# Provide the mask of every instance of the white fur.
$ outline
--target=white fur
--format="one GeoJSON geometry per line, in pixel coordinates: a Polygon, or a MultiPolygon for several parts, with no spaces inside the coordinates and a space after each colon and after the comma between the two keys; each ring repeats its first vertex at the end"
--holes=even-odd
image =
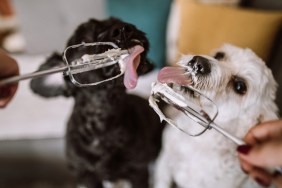
{"type": "MultiPolygon", "coordinates": [[[[212,99],[218,107],[219,114],[214,122],[232,134],[242,138],[251,127],[262,121],[277,119],[277,108],[274,102],[276,89],[276,83],[271,72],[266,66],[264,62],[259,58],[249,49],[243,49],[227,44],[213,52],[221,51],[225,53],[226,57],[223,61],[218,61],[211,57],[204,56],[210,59],[211,65],[211,72],[209,76],[203,79],[194,77],[195,87],[212,99]],[[232,76],[238,76],[246,80],[248,90],[245,95],[239,95],[234,91],[230,82],[232,76]]],[[[248,187],[250,188],[259,187],[259,185],[242,172],[237,156],[236,145],[232,142],[214,130],[209,130],[199,137],[191,137],[168,125],[163,133],[163,147],[157,162],[155,178],[155,188],[169,188],[172,182],[176,183],[177,187],[186,188],[227,188],[248,187]]],[[[193,121],[188,122],[186,118],[182,114],[178,114],[177,120],[188,125],[194,123],[193,121]]],[[[185,56],[180,60],[183,62],[191,57],[185,56]]]]}

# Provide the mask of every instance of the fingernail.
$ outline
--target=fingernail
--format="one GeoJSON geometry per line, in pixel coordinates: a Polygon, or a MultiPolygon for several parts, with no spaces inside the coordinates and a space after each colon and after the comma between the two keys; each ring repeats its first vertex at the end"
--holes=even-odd
{"type": "Polygon", "coordinates": [[[247,145],[241,145],[237,147],[237,150],[239,153],[247,155],[250,151],[252,147],[253,146],[247,145]]]}
{"type": "Polygon", "coordinates": [[[255,178],[255,181],[262,186],[267,187],[270,185],[270,184],[266,182],[259,178],[255,178]]]}

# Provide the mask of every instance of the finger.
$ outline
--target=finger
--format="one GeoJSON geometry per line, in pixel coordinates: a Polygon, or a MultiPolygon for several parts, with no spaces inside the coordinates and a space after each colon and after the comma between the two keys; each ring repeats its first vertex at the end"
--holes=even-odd
{"type": "Polygon", "coordinates": [[[275,139],[277,140],[272,140],[265,143],[253,146],[246,145],[240,146],[237,149],[238,152],[240,157],[249,163],[255,166],[262,167],[269,167],[282,166],[281,157],[282,159],[282,139],[275,139]]]}
{"type": "Polygon", "coordinates": [[[0,108],[4,108],[11,100],[15,94],[18,86],[17,84],[15,85],[8,86],[2,87],[0,89],[0,108]]]}
{"type": "Polygon", "coordinates": [[[252,128],[249,131],[246,135],[245,138],[246,143],[252,145],[264,142],[264,141],[280,137],[282,137],[282,120],[274,120],[276,121],[271,121],[263,123],[252,128]]]}
{"type": "Polygon", "coordinates": [[[246,161],[239,157],[240,161],[241,168],[242,170],[245,174],[249,174],[253,168],[253,165],[252,165],[246,161]]]}
{"type": "Polygon", "coordinates": [[[255,167],[249,172],[249,176],[253,178],[258,184],[264,187],[267,187],[271,185],[272,183],[272,176],[263,169],[255,167]]]}
{"type": "Polygon", "coordinates": [[[18,75],[19,73],[19,68],[17,62],[3,51],[4,50],[0,50],[0,78],[3,78],[11,76],[18,75]]]}
{"type": "Polygon", "coordinates": [[[269,186],[271,184],[272,180],[271,174],[270,174],[263,169],[256,167],[247,162],[242,159],[240,159],[241,167],[243,171],[244,172],[254,179],[257,183],[265,187],[269,186]]]}

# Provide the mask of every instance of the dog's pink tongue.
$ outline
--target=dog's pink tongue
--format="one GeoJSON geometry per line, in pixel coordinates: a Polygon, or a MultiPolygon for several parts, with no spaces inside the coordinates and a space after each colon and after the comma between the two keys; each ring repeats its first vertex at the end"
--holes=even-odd
{"type": "Polygon", "coordinates": [[[126,68],[124,76],[124,84],[126,88],[131,89],[135,88],[137,84],[138,76],[136,71],[140,63],[140,55],[144,50],[143,46],[137,45],[135,46],[129,50],[130,54],[130,55],[126,57],[125,62],[126,64],[126,68]]]}
{"type": "Polygon", "coordinates": [[[186,72],[184,68],[178,67],[163,67],[158,74],[158,81],[162,83],[175,83],[181,85],[191,85],[192,83],[192,79],[186,74],[184,73],[186,72]]]}

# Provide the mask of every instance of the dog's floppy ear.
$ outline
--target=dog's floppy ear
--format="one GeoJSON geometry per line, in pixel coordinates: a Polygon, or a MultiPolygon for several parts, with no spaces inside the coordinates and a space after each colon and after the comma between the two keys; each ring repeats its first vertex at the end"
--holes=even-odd
{"type": "MultiPolygon", "coordinates": [[[[264,70],[265,72],[263,79],[264,77],[266,78],[262,80],[266,80],[268,81],[265,81],[265,85],[266,85],[265,89],[262,94],[263,94],[262,98],[265,99],[261,101],[262,103],[262,113],[259,120],[261,122],[278,119],[278,108],[275,102],[277,88],[278,86],[277,82],[275,81],[270,69],[269,70],[268,68],[264,70]]],[[[264,81],[262,81],[263,84],[264,81]]]]}
{"type": "MultiPolygon", "coordinates": [[[[54,97],[62,95],[65,96],[70,96],[71,94],[70,90],[68,89],[62,72],[58,73],[57,73],[38,78],[31,79],[30,86],[33,92],[41,96],[46,97],[54,97]]],[[[64,63],[61,55],[57,53],[53,53],[50,57],[48,57],[46,61],[39,67],[38,71],[53,69],[51,68],[56,68],[64,66],[64,63]]]]}
{"type": "Polygon", "coordinates": [[[270,103],[264,104],[264,105],[262,113],[259,118],[258,121],[259,122],[264,122],[272,120],[275,120],[279,118],[278,115],[278,109],[274,101],[272,102],[268,102],[270,103]]]}

